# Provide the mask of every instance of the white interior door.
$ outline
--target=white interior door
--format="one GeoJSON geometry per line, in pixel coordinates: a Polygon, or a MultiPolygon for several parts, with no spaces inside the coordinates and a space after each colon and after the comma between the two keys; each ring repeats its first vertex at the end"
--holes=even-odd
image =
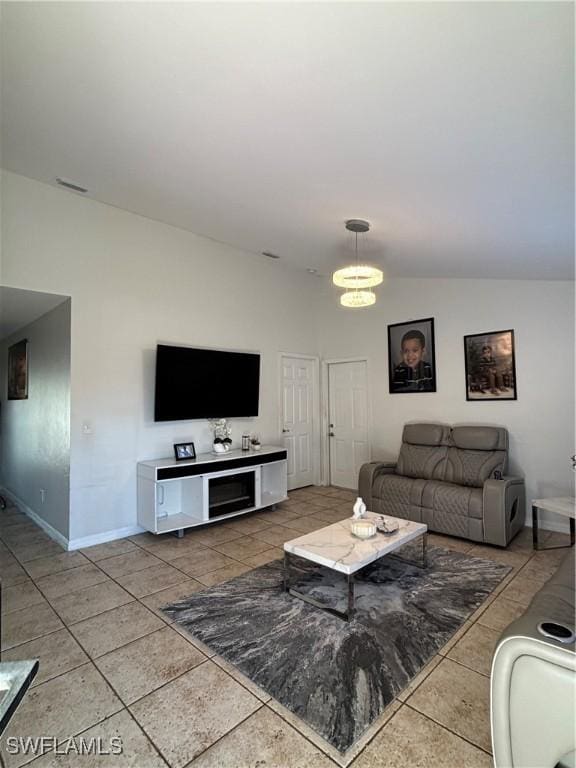
{"type": "Polygon", "coordinates": [[[329,409],[329,438],[330,484],[346,488],[357,488],[359,471],[362,464],[369,461],[367,376],[366,361],[331,363],[328,367],[329,409]]]}
{"type": "Polygon", "coordinates": [[[314,482],[313,461],[314,439],[314,373],[315,365],[314,360],[287,356],[282,356],[281,366],[282,420],[282,434],[287,452],[288,476],[288,490],[310,485],[314,482]]]}

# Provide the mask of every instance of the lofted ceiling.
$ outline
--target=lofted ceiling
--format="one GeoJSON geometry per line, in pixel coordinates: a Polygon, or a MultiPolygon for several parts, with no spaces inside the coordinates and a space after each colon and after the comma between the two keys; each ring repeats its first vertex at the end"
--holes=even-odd
{"type": "Polygon", "coordinates": [[[574,276],[574,5],[568,2],[194,3],[4,2],[2,12],[2,164],[7,169],[51,184],[60,176],[87,187],[92,198],[255,252],[271,251],[296,268],[328,274],[350,257],[351,240],[344,230],[344,220],[359,216],[373,223],[367,241],[360,241],[370,258],[394,276],[562,279],[574,276]]]}

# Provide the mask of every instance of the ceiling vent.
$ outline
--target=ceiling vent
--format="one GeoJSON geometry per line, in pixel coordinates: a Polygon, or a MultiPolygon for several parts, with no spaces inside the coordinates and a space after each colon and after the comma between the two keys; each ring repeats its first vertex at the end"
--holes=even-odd
{"type": "Polygon", "coordinates": [[[280,256],[277,255],[273,253],[267,251],[263,251],[262,254],[263,255],[269,258],[274,259],[280,259],[280,256]]]}
{"type": "Polygon", "coordinates": [[[67,179],[62,178],[58,177],[56,180],[57,184],[68,189],[84,194],[88,192],[88,189],[81,186],[67,179]]]}

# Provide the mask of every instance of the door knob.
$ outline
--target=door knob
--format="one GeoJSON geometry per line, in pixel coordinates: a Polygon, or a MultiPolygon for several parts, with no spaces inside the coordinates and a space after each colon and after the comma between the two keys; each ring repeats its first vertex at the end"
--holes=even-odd
{"type": "Polygon", "coordinates": [[[282,431],[283,433],[287,433],[291,430],[285,429],[283,429],[282,431]]]}
{"type": "Polygon", "coordinates": [[[330,437],[334,437],[335,436],[333,432],[330,432],[329,435],[330,437]]]}

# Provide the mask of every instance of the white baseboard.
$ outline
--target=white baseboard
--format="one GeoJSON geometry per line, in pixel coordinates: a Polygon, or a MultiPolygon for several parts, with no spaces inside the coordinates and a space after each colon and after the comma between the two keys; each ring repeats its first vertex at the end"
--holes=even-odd
{"type": "Polygon", "coordinates": [[[29,517],[55,541],[68,551],[84,548],[144,532],[146,530],[138,526],[130,526],[84,537],[70,540],[54,528],[27,505],[17,496],[6,488],[2,488],[2,494],[12,501],[17,507],[29,517]]]}
{"type": "Polygon", "coordinates": [[[130,526],[84,537],[69,540],[67,543],[67,550],[74,550],[88,547],[145,532],[145,529],[137,526],[130,526]]]}
{"type": "Polygon", "coordinates": [[[53,527],[13,493],[3,487],[2,492],[8,498],[23,512],[28,516],[56,542],[66,549],[69,549],[69,542],[67,538],[53,527]]]}

